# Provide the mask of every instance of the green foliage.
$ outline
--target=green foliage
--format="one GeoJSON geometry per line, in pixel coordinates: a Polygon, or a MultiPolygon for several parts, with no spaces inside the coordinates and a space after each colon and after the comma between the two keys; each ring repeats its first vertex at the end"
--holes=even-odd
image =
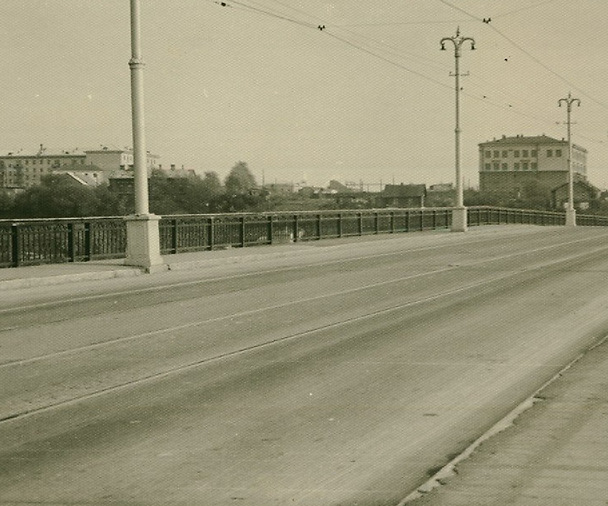
{"type": "Polygon", "coordinates": [[[540,210],[552,210],[550,195],[550,191],[535,180],[530,180],[525,183],[517,195],[488,192],[486,193],[473,190],[466,190],[464,194],[464,204],[467,206],[492,206],[523,209],[540,210]]]}
{"type": "Polygon", "coordinates": [[[15,197],[13,208],[10,213],[12,217],[27,218],[81,217],[88,216],[97,216],[102,214],[104,209],[111,207],[111,200],[109,196],[90,188],[81,185],[66,175],[58,174],[51,174],[42,178],[41,184],[29,188],[15,197]]]}
{"type": "Polygon", "coordinates": [[[247,163],[239,160],[233,167],[225,180],[225,185],[226,193],[230,195],[241,195],[250,193],[257,186],[256,183],[255,178],[249,169],[247,163]]]}
{"type": "Polygon", "coordinates": [[[224,193],[219,177],[215,172],[206,172],[204,179],[196,175],[173,178],[161,171],[155,171],[150,179],[149,187],[150,205],[151,212],[161,215],[176,214],[202,214],[216,211],[221,205],[221,197],[224,193]]]}
{"type": "Polygon", "coordinates": [[[14,199],[8,191],[0,189],[0,218],[8,218],[10,215],[14,205],[14,199]]]}

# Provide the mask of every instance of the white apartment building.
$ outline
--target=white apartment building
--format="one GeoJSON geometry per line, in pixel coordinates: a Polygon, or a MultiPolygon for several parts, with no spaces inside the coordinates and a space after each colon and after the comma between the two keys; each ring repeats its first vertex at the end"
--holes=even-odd
{"type": "MultiPolygon", "coordinates": [[[[568,142],[563,139],[559,140],[545,135],[535,136],[527,136],[519,135],[511,138],[506,136],[479,144],[479,165],[480,191],[510,193],[519,191],[525,181],[535,180],[547,188],[552,189],[568,181],[568,142]]],[[[572,168],[576,180],[586,180],[587,166],[587,150],[573,143],[572,148],[572,168]]]]}

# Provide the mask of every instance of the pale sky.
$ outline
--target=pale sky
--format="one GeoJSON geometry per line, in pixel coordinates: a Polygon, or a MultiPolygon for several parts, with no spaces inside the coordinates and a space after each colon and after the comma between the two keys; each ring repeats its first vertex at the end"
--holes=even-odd
{"type": "MultiPolygon", "coordinates": [[[[608,188],[608,59],[607,0],[244,0],[217,2],[210,0],[141,0],[145,86],[146,136],[148,150],[161,156],[161,163],[183,165],[200,173],[215,171],[224,177],[237,160],[246,161],[259,182],[307,181],[312,184],[325,184],[331,179],[369,183],[427,183],[454,182],[454,48],[450,45],[440,52],[440,39],[455,35],[457,28],[476,41],[476,51],[463,47],[460,70],[470,75],[461,78],[461,146],[463,175],[467,184],[478,185],[478,143],[503,135],[547,135],[558,138],[566,137],[566,110],[557,103],[570,92],[582,105],[573,109],[573,142],[588,148],[588,179],[599,188],[608,188]]],[[[132,146],[129,85],[130,29],[128,0],[0,0],[1,107],[0,151],[35,151],[42,142],[50,151],[132,146]]]]}

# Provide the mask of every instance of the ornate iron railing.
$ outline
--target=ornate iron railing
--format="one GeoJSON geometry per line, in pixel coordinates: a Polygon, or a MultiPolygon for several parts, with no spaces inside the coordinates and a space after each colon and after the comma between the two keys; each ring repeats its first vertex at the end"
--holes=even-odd
{"type": "MultiPolygon", "coordinates": [[[[347,210],[342,211],[257,213],[165,216],[160,220],[160,246],[162,255],[193,251],[212,250],[216,248],[241,247],[365,235],[446,229],[451,226],[451,207],[422,209],[347,210]]],[[[0,267],[12,267],[50,263],[60,263],[125,257],[126,248],[126,225],[123,217],[95,217],[97,218],[64,219],[0,220],[0,267]]],[[[513,224],[565,225],[565,213],[490,207],[468,207],[468,226],[513,224]]],[[[608,216],[577,215],[577,223],[582,226],[608,226],[608,216]]]]}

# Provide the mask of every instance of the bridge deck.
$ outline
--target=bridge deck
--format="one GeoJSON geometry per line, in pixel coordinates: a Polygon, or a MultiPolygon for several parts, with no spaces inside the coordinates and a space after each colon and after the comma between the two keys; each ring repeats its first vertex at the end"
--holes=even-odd
{"type": "Polygon", "coordinates": [[[138,504],[266,504],[288,500],[295,504],[397,504],[438,469],[525,399],[535,395],[537,402],[516,420],[514,427],[492,437],[458,466],[458,475],[413,503],[437,505],[480,504],[604,504],[608,493],[606,377],[608,372],[608,344],[595,345],[608,333],[608,272],[606,230],[513,226],[476,229],[464,234],[437,232],[217,251],[168,257],[172,271],[146,276],[113,262],[32,267],[0,270],[0,352],[0,501],[7,504],[39,501],[138,504]],[[584,356],[545,389],[537,389],[582,352],[584,356]]]}

